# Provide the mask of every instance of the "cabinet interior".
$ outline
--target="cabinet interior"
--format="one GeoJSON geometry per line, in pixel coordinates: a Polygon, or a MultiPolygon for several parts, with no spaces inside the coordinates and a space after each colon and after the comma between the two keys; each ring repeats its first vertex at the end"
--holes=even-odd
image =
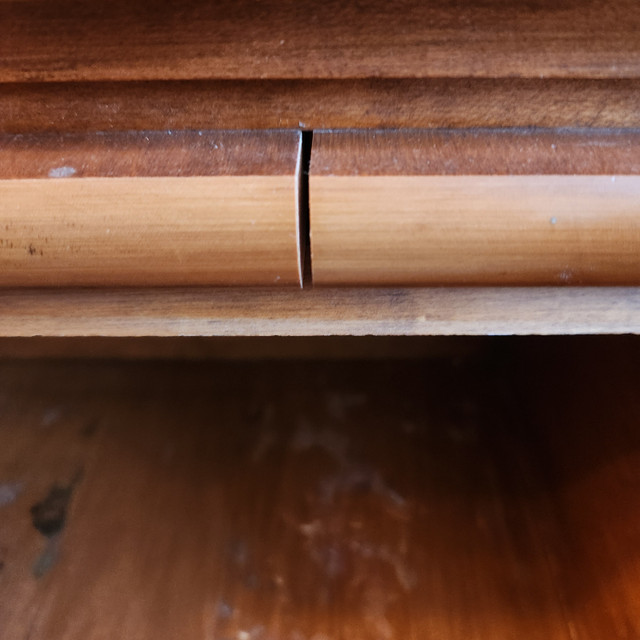
{"type": "Polygon", "coordinates": [[[0,342],[0,632],[1,638],[209,638],[220,640],[512,639],[636,638],[640,636],[640,402],[638,398],[640,341],[628,335],[600,337],[160,340],[4,340],[0,342]]]}

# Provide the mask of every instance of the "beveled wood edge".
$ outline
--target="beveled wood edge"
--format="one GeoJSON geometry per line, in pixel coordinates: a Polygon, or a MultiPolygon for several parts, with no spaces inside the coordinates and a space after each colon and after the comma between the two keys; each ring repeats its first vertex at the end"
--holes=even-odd
{"type": "Polygon", "coordinates": [[[377,129],[314,130],[314,144],[310,174],[311,179],[340,176],[361,177],[456,175],[632,175],[640,173],[640,129],[554,128],[490,128],[405,129],[377,129]]]}
{"type": "Polygon", "coordinates": [[[0,134],[0,180],[81,178],[155,177],[290,176],[297,175],[302,133],[293,129],[237,130],[206,130],[144,131],[119,131],[72,133],[56,133],[0,134]]]}
{"type": "Polygon", "coordinates": [[[26,289],[0,290],[0,337],[51,336],[106,336],[119,337],[164,336],[280,336],[365,335],[510,335],[609,334],[640,333],[640,287],[590,287],[468,288],[315,288],[311,289],[235,288],[106,289],[26,289]]]}

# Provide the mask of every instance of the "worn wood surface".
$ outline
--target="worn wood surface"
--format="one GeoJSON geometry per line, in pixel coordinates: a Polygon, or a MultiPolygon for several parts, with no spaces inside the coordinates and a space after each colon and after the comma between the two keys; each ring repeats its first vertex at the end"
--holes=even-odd
{"type": "MultiPolygon", "coordinates": [[[[583,412],[573,399],[546,386],[526,397],[533,423],[513,399],[516,367],[476,358],[450,363],[304,364],[2,363],[0,417],[0,630],[3,638],[100,638],[115,633],[129,637],[359,640],[437,637],[465,640],[470,637],[578,640],[599,637],[634,637],[640,633],[637,598],[639,545],[633,533],[638,525],[638,482],[630,428],[637,405],[637,378],[626,377],[613,414],[603,403],[595,415],[583,412]],[[544,412],[554,397],[562,420],[544,412]],[[580,434],[578,448],[562,446],[580,434]]],[[[588,392],[596,400],[608,397],[608,379],[590,366],[588,392]]]]}
{"type": "Polygon", "coordinates": [[[264,288],[118,289],[0,290],[0,336],[240,336],[395,335],[640,333],[640,289],[619,287],[603,288],[507,288],[407,288],[403,289],[321,288],[300,290],[264,288]]]}
{"type": "Polygon", "coordinates": [[[518,391],[516,396],[524,427],[516,428],[515,437],[525,439],[528,449],[546,463],[545,483],[537,488],[529,481],[537,507],[534,512],[547,554],[550,570],[565,584],[564,603],[565,615],[571,626],[573,638],[635,638],[640,636],[640,582],[640,541],[638,537],[640,522],[638,471],[640,467],[640,434],[637,427],[640,408],[637,390],[640,377],[640,343],[632,338],[587,337],[576,339],[526,340],[511,354],[518,372],[514,377],[518,391]]]}
{"type": "Polygon", "coordinates": [[[446,0],[405,0],[400,4],[375,0],[364,7],[354,2],[273,0],[257,3],[247,0],[210,3],[200,0],[155,3],[152,8],[145,0],[62,0],[53,4],[45,0],[21,0],[0,3],[0,24],[4,25],[0,50],[0,78],[1,82],[283,78],[409,78],[480,77],[637,78],[640,73],[640,8],[635,0],[584,1],[580,0],[539,0],[535,3],[505,0],[463,0],[453,6],[446,0]]]}
{"type": "Polygon", "coordinates": [[[0,131],[14,133],[126,130],[322,128],[548,127],[640,127],[640,81],[635,79],[596,80],[521,78],[465,78],[395,79],[369,78],[365,79],[291,80],[258,80],[36,83],[0,83],[0,131]]]}
{"type": "Polygon", "coordinates": [[[0,284],[4,286],[132,285],[291,284],[299,283],[297,190],[301,135],[296,132],[165,132],[71,134],[5,135],[0,140],[0,284]]]}
{"type": "Polygon", "coordinates": [[[311,245],[314,283],[321,285],[436,285],[440,284],[585,285],[637,284],[640,280],[640,162],[640,136],[637,131],[478,131],[470,132],[395,131],[315,132],[310,177],[311,245]]]}

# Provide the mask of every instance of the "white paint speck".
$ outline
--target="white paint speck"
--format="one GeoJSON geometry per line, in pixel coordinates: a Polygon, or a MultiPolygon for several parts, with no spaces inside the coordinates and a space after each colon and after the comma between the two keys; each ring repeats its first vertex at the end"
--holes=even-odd
{"type": "Polygon", "coordinates": [[[558,274],[558,277],[561,282],[567,283],[571,282],[573,278],[573,274],[571,270],[570,269],[566,269],[564,270],[558,274]]]}
{"type": "Polygon", "coordinates": [[[22,486],[17,483],[7,483],[5,484],[0,484],[0,507],[3,507],[13,503],[20,494],[22,490],[22,486]]]}
{"type": "Polygon", "coordinates": [[[282,278],[279,275],[275,277],[274,281],[277,282],[282,278]]]}
{"type": "Polygon", "coordinates": [[[60,419],[62,412],[59,407],[54,407],[47,410],[42,416],[40,425],[43,427],[50,427],[56,423],[60,419]]]}
{"type": "Polygon", "coordinates": [[[264,637],[265,628],[260,625],[253,627],[250,631],[245,630],[241,630],[237,632],[236,639],[239,640],[257,640],[260,638],[264,637]]]}
{"type": "Polygon", "coordinates": [[[60,167],[52,168],[48,174],[50,178],[65,178],[70,177],[76,174],[76,168],[69,166],[62,166],[60,167]]]}
{"type": "Polygon", "coordinates": [[[557,223],[557,219],[555,216],[550,218],[550,223],[551,225],[555,225],[557,223]]]}
{"type": "Polygon", "coordinates": [[[616,177],[614,176],[611,177],[611,182],[614,183],[615,183],[616,179],[616,177]]]}

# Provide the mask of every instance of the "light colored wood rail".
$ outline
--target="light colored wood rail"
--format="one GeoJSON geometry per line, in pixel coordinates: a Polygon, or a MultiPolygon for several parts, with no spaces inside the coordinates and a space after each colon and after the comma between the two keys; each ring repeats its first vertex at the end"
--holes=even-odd
{"type": "Polygon", "coordinates": [[[640,288],[476,288],[340,289],[322,288],[299,290],[264,288],[121,289],[117,290],[0,290],[0,336],[193,336],[432,335],[640,333],[640,288]]]}
{"type": "Polygon", "coordinates": [[[322,132],[315,134],[310,177],[311,242],[314,283],[321,285],[414,285],[467,284],[550,285],[627,285],[640,283],[640,135],[636,131],[529,132],[491,131],[477,132],[383,131],[377,132],[322,132]]]}
{"type": "Polygon", "coordinates": [[[297,189],[301,134],[294,132],[199,132],[18,136],[6,136],[0,140],[0,286],[106,286],[299,284],[297,189]]]}

